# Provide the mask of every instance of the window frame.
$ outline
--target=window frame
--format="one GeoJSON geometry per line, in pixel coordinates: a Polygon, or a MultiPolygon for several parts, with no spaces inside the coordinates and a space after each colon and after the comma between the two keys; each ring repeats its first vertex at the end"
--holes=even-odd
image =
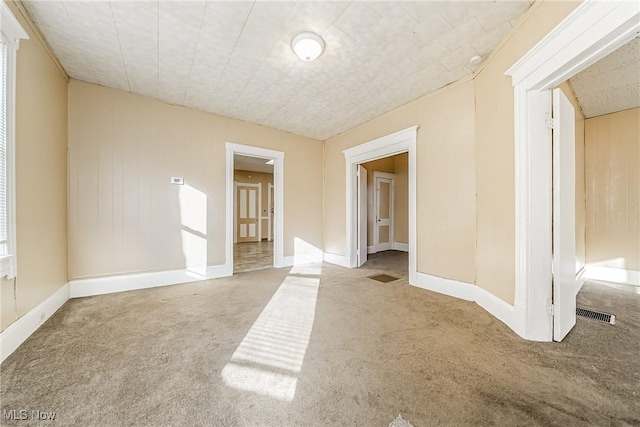
{"type": "Polygon", "coordinates": [[[30,39],[24,29],[4,1],[0,0],[0,36],[6,44],[7,50],[6,135],[6,186],[7,232],[7,254],[0,256],[0,277],[12,278],[17,275],[17,269],[16,218],[16,170],[15,166],[16,142],[16,72],[17,52],[21,39],[30,39]]]}

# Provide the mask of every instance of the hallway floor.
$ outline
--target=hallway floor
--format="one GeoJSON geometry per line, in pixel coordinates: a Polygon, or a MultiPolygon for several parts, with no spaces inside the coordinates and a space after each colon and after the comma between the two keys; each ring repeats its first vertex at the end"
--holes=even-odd
{"type": "MultiPolygon", "coordinates": [[[[606,298],[619,320],[615,326],[579,318],[575,328],[562,343],[525,342],[479,306],[407,285],[407,254],[390,252],[373,255],[364,268],[351,270],[325,263],[298,267],[247,272],[224,279],[70,300],[1,366],[1,409],[56,411],[56,425],[78,425],[355,426],[387,426],[400,413],[416,427],[440,425],[640,425],[640,295],[586,283],[579,298],[606,298]],[[387,284],[366,277],[382,273],[401,277],[387,284]]],[[[2,421],[8,425],[22,425],[20,421],[2,421]]]]}
{"type": "Polygon", "coordinates": [[[273,267],[273,260],[274,252],[273,241],[261,241],[259,242],[254,242],[238,243],[234,244],[234,252],[233,256],[234,266],[234,273],[245,272],[273,267]]]}

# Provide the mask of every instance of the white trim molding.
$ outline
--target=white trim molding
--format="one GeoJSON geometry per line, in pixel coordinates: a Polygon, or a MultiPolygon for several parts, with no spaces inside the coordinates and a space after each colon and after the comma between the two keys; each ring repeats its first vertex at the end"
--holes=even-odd
{"type": "Polygon", "coordinates": [[[395,242],[395,240],[392,244],[392,249],[394,250],[406,252],[409,252],[409,246],[407,243],[403,243],[395,242]]]}
{"type": "Polygon", "coordinates": [[[9,356],[61,307],[70,299],[70,287],[68,282],[37,306],[8,326],[5,330],[0,333],[0,364],[9,356]]]}
{"type": "Polygon", "coordinates": [[[349,268],[349,265],[346,257],[342,255],[335,254],[327,252],[324,252],[324,256],[323,257],[325,262],[344,267],[349,268]]]}
{"type": "Polygon", "coordinates": [[[21,39],[28,40],[29,37],[25,30],[11,11],[4,1],[0,1],[0,28],[2,32],[6,37],[15,50],[19,49],[19,44],[21,39]]]}
{"type": "Polygon", "coordinates": [[[551,106],[550,90],[636,37],[640,30],[640,3],[632,1],[615,1],[607,2],[586,0],[507,71],[506,75],[511,76],[514,87],[515,142],[515,218],[516,254],[515,297],[514,311],[516,332],[526,339],[540,341],[551,341],[553,337],[553,318],[547,309],[551,301],[551,285],[552,279],[551,264],[551,155],[550,132],[545,122],[551,106]]]}
{"type": "Polygon", "coordinates": [[[475,302],[485,310],[516,332],[522,328],[518,325],[514,307],[477,285],[439,277],[423,273],[417,272],[417,280],[414,286],[442,294],[469,301],[475,302]]]}
{"type": "Polygon", "coordinates": [[[418,125],[408,128],[354,147],[343,151],[346,163],[346,265],[350,268],[357,267],[357,237],[358,221],[356,200],[357,190],[357,181],[356,177],[357,165],[370,161],[407,152],[409,167],[408,185],[409,201],[409,241],[408,245],[409,259],[409,283],[415,283],[417,270],[416,234],[416,150],[418,125]]]}
{"type": "Polygon", "coordinates": [[[316,253],[299,255],[289,256],[284,256],[284,262],[282,267],[287,267],[306,264],[323,262],[324,258],[324,255],[322,251],[316,253]]]}
{"type": "Polygon", "coordinates": [[[234,199],[235,195],[234,186],[234,154],[246,156],[274,160],[274,195],[275,199],[274,208],[274,268],[285,267],[284,249],[284,152],[229,142],[225,142],[226,152],[226,252],[225,265],[228,271],[233,272],[234,213],[234,199]]]}
{"type": "Polygon", "coordinates": [[[589,265],[585,267],[584,280],[604,281],[607,282],[637,286],[640,286],[640,271],[609,267],[594,265],[589,265]]]}
{"type": "Polygon", "coordinates": [[[108,294],[127,291],[174,285],[231,276],[232,273],[225,264],[224,265],[208,266],[204,274],[188,269],[181,269],[117,275],[73,280],[69,282],[70,288],[70,297],[75,298],[108,294]]]}
{"type": "Polygon", "coordinates": [[[272,241],[273,239],[273,229],[272,225],[273,215],[271,208],[273,200],[272,199],[272,189],[274,189],[274,185],[272,183],[268,183],[267,198],[268,196],[268,204],[267,208],[268,214],[267,220],[268,218],[268,241],[272,241]]]}
{"type": "Polygon", "coordinates": [[[576,275],[576,282],[575,280],[576,286],[576,296],[579,291],[580,291],[586,280],[586,266],[583,266],[576,275]]]}
{"type": "MultiPolygon", "coordinates": [[[[393,250],[405,252],[409,252],[409,245],[406,243],[392,242],[391,246],[391,250],[393,250]]],[[[367,253],[369,254],[373,254],[377,253],[375,246],[372,245],[367,247],[367,253]]]]}

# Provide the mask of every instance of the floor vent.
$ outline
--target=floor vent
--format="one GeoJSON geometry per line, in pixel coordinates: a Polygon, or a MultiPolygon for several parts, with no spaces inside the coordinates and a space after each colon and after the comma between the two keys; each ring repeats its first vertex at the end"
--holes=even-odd
{"type": "Polygon", "coordinates": [[[576,308],[576,315],[587,318],[610,324],[615,325],[615,315],[603,313],[591,310],[580,308],[576,308]]]}
{"type": "Polygon", "coordinates": [[[393,281],[398,280],[398,278],[384,274],[380,274],[380,275],[367,276],[371,279],[384,283],[392,282],[393,281]]]}

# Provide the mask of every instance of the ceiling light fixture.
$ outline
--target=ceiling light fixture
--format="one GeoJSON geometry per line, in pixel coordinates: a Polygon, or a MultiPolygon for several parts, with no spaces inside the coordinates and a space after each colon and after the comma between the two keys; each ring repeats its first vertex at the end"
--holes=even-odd
{"type": "Polygon", "coordinates": [[[475,56],[471,57],[469,63],[473,66],[477,65],[482,61],[482,57],[479,55],[473,55],[475,56]]]}
{"type": "Polygon", "coordinates": [[[309,32],[304,32],[297,35],[292,41],[291,45],[294,52],[299,58],[307,62],[313,61],[322,54],[325,46],[323,39],[317,34],[309,32]]]}

